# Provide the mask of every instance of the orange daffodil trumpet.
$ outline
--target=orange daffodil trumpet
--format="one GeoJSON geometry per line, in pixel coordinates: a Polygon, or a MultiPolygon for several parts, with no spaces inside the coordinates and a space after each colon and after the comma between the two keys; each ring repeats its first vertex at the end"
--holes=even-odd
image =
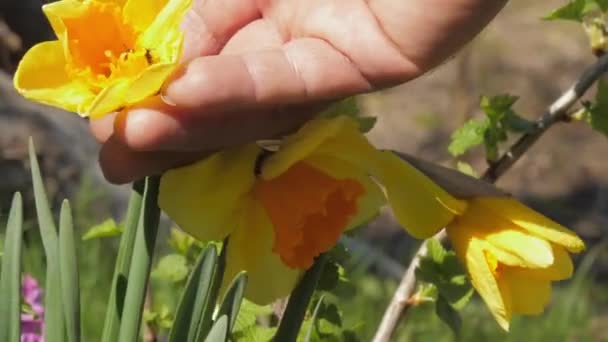
{"type": "Polygon", "coordinates": [[[584,243],[572,232],[511,198],[477,198],[470,201],[466,212],[456,217],[447,227],[447,232],[457,255],[467,268],[472,283],[489,308],[496,320],[503,329],[508,330],[512,314],[536,315],[541,313],[550,300],[552,282],[566,279],[572,277],[573,265],[568,252],[575,253],[584,250],[584,243]]]}
{"type": "Polygon", "coordinates": [[[59,40],[39,43],[27,51],[20,63],[14,77],[15,88],[26,98],[87,116],[97,117],[137,103],[158,93],[164,82],[175,69],[181,56],[183,36],[180,26],[183,17],[190,6],[192,0],[61,0],[43,6],[43,10],[59,40]]]}
{"type": "Polygon", "coordinates": [[[195,164],[166,172],[161,180],[159,206],[185,231],[202,240],[220,240],[230,235],[227,252],[226,281],[242,270],[248,271],[247,298],[259,304],[265,304],[289,294],[303,272],[313,264],[315,257],[332,248],[344,231],[361,225],[375,216],[388,199],[399,221],[417,236],[425,236],[441,228],[466,209],[466,203],[455,199],[417,170],[391,153],[375,150],[360,131],[356,121],[344,116],[331,119],[319,119],[311,121],[294,134],[285,139],[276,153],[268,154],[255,144],[228,149],[217,153],[195,164]],[[386,189],[386,194],[378,184],[386,189]]]}

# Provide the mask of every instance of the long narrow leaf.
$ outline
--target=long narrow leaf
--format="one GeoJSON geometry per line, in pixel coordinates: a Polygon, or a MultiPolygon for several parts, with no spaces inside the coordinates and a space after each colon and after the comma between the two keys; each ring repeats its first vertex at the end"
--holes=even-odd
{"type": "Polygon", "coordinates": [[[220,316],[217,320],[210,331],[208,335],[204,341],[207,342],[221,342],[228,341],[226,337],[228,333],[228,325],[229,325],[227,316],[220,316]]]}
{"type": "Polygon", "coordinates": [[[61,288],[59,270],[58,239],[57,232],[52,213],[50,209],[37,159],[33,141],[30,138],[29,147],[29,154],[36,209],[39,227],[46,256],[46,261],[47,265],[46,270],[45,302],[45,313],[44,336],[45,342],[61,342],[65,341],[65,330],[64,319],[61,296],[61,288]]]}
{"type": "Polygon", "coordinates": [[[145,294],[146,292],[158,229],[160,210],[157,204],[158,192],[160,177],[156,176],[147,178],[144,194],[144,201],[138,226],[129,274],[123,312],[120,326],[118,342],[132,342],[138,339],[142,315],[145,294]]]}
{"type": "Polygon", "coordinates": [[[122,316],[124,300],[131,262],[142,204],[143,195],[145,186],[145,179],[134,182],[130,197],[124,225],[124,230],[122,234],[118,251],[108,303],[101,342],[113,342],[117,340],[122,316]]]}
{"type": "Polygon", "coordinates": [[[2,258],[2,273],[0,277],[0,341],[16,342],[20,341],[20,333],[21,285],[21,270],[23,222],[22,203],[22,199],[20,193],[15,193],[13,198],[7,225],[4,247],[4,254],[2,258]]]}
{"type": "Polygon", "coordinates": [[[74,241],[74,233],[71,209],[68,201],[66,199],[62,205],[60,217],[59,245],[60,261],[60,272],[63,304],[68,342],[80,342],[80,304],[79,277],[76,248],[74,241]]]}
{"type": "Polygon", "coordinates": [[[300,329],[306,313],[309,304],[318,282],[320,278],[327,259],[326,255],[322,254],[317,259],[312,267],[306,272],[301,280],[291,294],[283,317],[280,323],[276,334],[274,338],[275,341],[288,342],[296,341],[300,329]]]}
{"type": "Polygon", "coordinates": [[[188,280],[183,293],[180,299],[173,325],[169,337],[169,342],[194,341],[188,336],[196,334],[197,323],[200,318],[208,297],[213,279],[213,274],[217,261],[217,252],[214,246],[208,246],[201,254],[188,280]]]}
{"type": "Polygon", "coordinates": [[[221,252],[216,265],[212,280],[212,284],[205,304],[203,306],[198,321],[196,329],[196,333],[194,341],[201,342],[206,338],[212,328],[213,324],[212,318],[216,305],[223,280],[226,263],[227,251],[229,240],[227,237],[223,243],[221,252]]]}
{"type": "Polygon", "coordinates": [[[307,342],[312,342],[313,334],[316,327],[318,323],[320,309],[323,303],[325,296],[323,295],[318,301],[316,306],[313,312],[313,314],[310,320],[310,325],[308,330],[304,341],[307,342]]]}
{"type": "Polygon", "coordinates": [[[233,279],[231,284],[228,289],[218,312],[218,316],[226,315],[229,321],[228,332],[230,333],[232,330],[236,321],[241,304],[243,300],[244,293],[247,282],[247,275],[245,272],[241,272],[233,279]]]}

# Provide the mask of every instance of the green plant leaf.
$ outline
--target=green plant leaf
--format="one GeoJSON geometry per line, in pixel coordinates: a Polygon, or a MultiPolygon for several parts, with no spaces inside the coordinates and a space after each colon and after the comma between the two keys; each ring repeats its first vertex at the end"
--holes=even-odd
{"type": "Polygon", "coordinates": [[[125,229],[121,237],[119,248],[112,280],[112,286],[110,290],[101,340],[103,342],[113,342],[117,341],[119,331],[121,322],[124,303],[124,299],[132,256],[143,199],[143,195],[145,188],[145,180],[139,180],[133,183],[131,194],[129,199],[126,217],[124,224],[125,229]]]}
{"type": "Polygon", "coordinates": [[[82,238],[82,240],[86,241],[88,240],[109,237],[113,237],[122,234],[123,230],[122,227],[117,224],[114,219],[110,218],[99,224],[92,227],[86,232],[82,238]]]}
{"type": "Polygon", "coordinates": [[[428,251],[427,255],[434,263],[439,264],[443,263],[447,253],[446,249],[442,245],[436,238],[431,238],[426,241],[428,251]]]}
{"type": "Polygon", "coordinates": [[[462,320],[458,312],[445,300],[440,296],[436,302],[436,313],[441,320],[448,325],[453,332],[457,335],[460,333],[462,325],[462,320]]]}
{"type": "Polygon", "coordinates": [[[305,338],[305,342],[312,342],[313,335],[316,325],[317,321],[319,318],[319,314],[321,307],[323,304],[324,296],[321,296],[318,301],[316,306],[313,312],[313,314],[310,320],[310,324],[307,330],[307,332],[305,338]]]}
{"type": "Polygon", "coordinates": [[[543,19],[548,20],[567,20],[579,22],[582,22],[586,13],[587,4],[590,1],[586,0],[574,0],[563,6],[553,11],[544,17],[543,19]]]}
{"type": "Polygon", "coordinates": [[[483,144],[485,131],[488,129],[489,123],[487,119],[471,119],[453,133],[451,137],[451,141],[448,147],[448,150],[452,156],[459,156],[465,153],[473,147],[483,144]]]}
{"type": "Polygon", "coordinates": [[[0,277],[0,341],[16,342],[20,342],[21,324],[20,316],[21,302],[21,271],[22,249],[23,227],[23,207],[21,194],[17,192],[13,197],[6,228],[6,234],[4,244],[4,254],[2,258],[2,265],[0,277]]]}
{"type": "Polygon", "coordinates": [[[377,119],[376,117],[366,116],[360,116],[362,117],[357,117],[357,120],[359,124],[359,130],[363,133],[367,133],[372,130],[376,123],[377,123],[377,119]]]}
{"type": "Polygon", "coordinates": [[[470,164],[462,161],[458,161],[456,167],[456,169],[462,173],[475,178],[479,178],[479,175],[473,168],[470,164]]]}
{"type": "Polygon", "coordinates": [[[219,316],[227,316],[229,320],[229,333],[233,330],[243,298],[245,289],[247,282],[248,278],[246,272],[241,272],[232,280],[231,284],[228,289],[220,306],[218,313],[219,316]]]}
{"type": "Polygon", "coordinates": [[[180,254],[168,254],[170,255],[163,256],[159,262],[156,268],[152,271],[151,275],[156,278],[172,282],[179,282],[183,281],[187,278],[189,271],[186,258],[180,254]]]}
{"type": "Polygon", "coordinates": [[[29,154],[37,217],[43,244],[46,256],[46,263],[45,306],[44,340],[47,342],[61,342],[65,341],[65,325],[62,304],[62,293],[60,279],[59,267],[58,240],[57,231],[49,205],[36,155],[34,144],[30,138],[29,147],[29,154]]]}
{"type": "Polygon", "coordinates": [[[319,114],[320,117],[325,118],[331,118],[343,115],[353,117],[357,117],[360,111],[357,102],[356,97],[349,97],[342,100],[337,101],[333,103],[325,110],[319,114]]]}
{"type": "Polygon", "coordinates": [[[229,324],[229,320],[227,316],[223,315],[218,318],[214,324],[206,338],[205,337],[205,342],[220,342],[227,341],[228,339],[229,324]]]}
{"type": "Polygon", "coordinates": [[[67,337],[67,342],[76,342],[80,341],[81,332],[80,331],[80,292],[78,266],[76,249],[74,241],[74,232],[72,220],[72,215],[69,203],[66,199],[62,205],[60,217],[59,245],[60,261],[60,272],[62,292],[63,306],[65,317],[67,337]]]}
{"type": "Polygon", "coordinates": [[[160,176],[154,176],[152,177],[147,177],[142,209],[137,230],[135,242],[129,274],[122,316],[118,338],[118,342],[129,342],[136,341],[139,335],[139,332],[143,309],[144,299],[147,288],[152,260],[157,236],[160,213],[157,203],[160,176]]]}

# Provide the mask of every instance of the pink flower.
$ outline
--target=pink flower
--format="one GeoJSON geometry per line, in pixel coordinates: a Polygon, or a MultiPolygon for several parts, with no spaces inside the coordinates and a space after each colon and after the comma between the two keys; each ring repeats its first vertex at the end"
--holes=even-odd
{"type": "Polygon", "coordinates": [[[23,278],[22,287],[22,295],[24,303],[28,305],[31,309],[31,312],[23,313],[21,315],[21,342],[45,342],[42,333],[43,328],[44,308],[42,302],[42,291],[36,279],[27,274],[25,274],[23,278]]]}

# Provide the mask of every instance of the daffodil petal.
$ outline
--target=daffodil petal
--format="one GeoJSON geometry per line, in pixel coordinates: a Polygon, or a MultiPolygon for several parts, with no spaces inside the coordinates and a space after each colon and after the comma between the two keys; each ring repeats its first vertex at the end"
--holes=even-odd
{"type": "Polygon", "coordinates": [[[66,28],[63,22],[63,18],[72,18],[81,17],[87,10],[87,3],[77,0],[63,0],[49,3],[42,6],[42,10],[49,21],[56,35],[58,36],[59,40],[63,40],[65,38],[66,28]]]}
{"type": "Polygon", "coordinates": [[[529,278],[520,273],[518,269],[510,268],[506,268],[502,271],[501,276],[507,283],[512,297],[512,311],[514,314],[535,315],[541,314],[550,300],[551,294],[551,285],[550,281],[533,278],[529,278]]]}
{"type": "Polygon", "coordinates": [[[243,198],[252,190],[255,180],[254,169],[259,150],[256,145],[248,145],[230,149],[215,154],[195,164],[167,171],[161,179],[158,205],[185,231],[203,241],[222,239],[232,232],[238,222],[237,212],[241,209],[243,198]]]}
{"type": "Polygon", "coordinates": [[[243,208],[240,224],[230,237],[228,243],[226,266],[223,283],[223,289],[227,287],[235,276],[242,271],[246,271],[248,275],[248,282],[245,292],[246,298],[259,305],[267,305],[280,298],[286,297],[292,291],[301,275],[302,271],[289,268],[283,263],[278,255],[273,252],[274,232],[270,221],[260,203],[248,197],[243,208]]]}
{"type": "Polygon", "coordinates": [[[124,20],[132,25],[138,32],[142,32],[148,28],[168,2],[168,0],[127,0],[123,9],[123,16],[124,20]]]}
{"type": "Polygon", "coordinates": [[[554,259],[553,264],[548,267],[539,269],[535,269],[523,268],[517,271],[524,277],[550,281],[557,281],[570,278],[573,274],[574,268],[570,255],[562,246],[552,244],[554,259]]]}
{"type": "Polygon", "coordinates": [[[126,95],[129,91],[129,87],[131,83],[129,79],[123,78],[104,88],[94,99],[88,108],[85,108],[84,112],[78,113],[82,116],[94,118],[99,118],[112,112],[122,109],[125,104],[125,99],[126,95]]]}
{"type": "Polygon", "coordinates": [[[389,203],[399,223],[413,236],[417,238],[426,238],[435,234],[453,220],[455,215],[463,213],[467,207],[467,203],[454,198],[417,170],[390,152],[382,152],[382,162],[374,175],[385,188],[389,203]]]}
{"type": "Polygon", "coordinates": [[[480,198],[479,200],[483,205],[497,214],[511,221],[515,224],[527,231],[537,236],[545,239],[562,246],[571,252],[579,252],[585,249],[584,243],[575,233],[555,222],[527,207],[515,199],[505,198],[480,198]]]}
{"type": "Polygon", "coordinates": [[[316,119],[309,122],[304,125],[295,133],[286,137],[283,141],[279,150],[266,160],[262,172],[263,179],[272,179],[283,173],[297,162],[306,158],[315,151],[326,141],[336,136],[341,129],[346,125],[356,124],[344,116],[339,116],[331,119],[316,119]]]}
{"type": "Polygon", "coordinates": [[[66,63],[63,50],[62,43],[58,41],[50,41],[40,43],[31,48],[23,57],[18,67],[14,77],[14,87],[25,97],[35,101],[62,108],[75,112],[80,112],[82,107],[92,102],[95,96],[84,83],[71,80],[66,73],[65,68],[66,63]]]}
{"type": "Polygon", "coordinates": [[[386,202],[384,194],[377,184],[364,172],[353,165],[339,159],[324,155],[318,155],[312,154],[304,161],[307,163],[337,179],[353,179],[360,183],[365,188],[365,194],[359,198],[357,204],[358,208],[357,213],[350,221],[347,230],[353,228],[360,226],[374,218],[378,213],[380,209],[386,202]]]}
{"type": "Polygon", "coordinates": [[[164,63],[177,62],[181,55],[183,39],[183,33],[179,27],[187,10],[190,8],[192,0],[167,0],[165,5],[145,31],[138,37],[137,45],[151,50],[152,55],[164,63]]]}
{"type": "Polygon", "coordinates": [[[512,295],[507,283],[502,279],[497,280],[488,264],[482,244],[476,239],[472,239],[469,244],[466,253],[466,266],[471,277],[472,284],[483,299],[496,320],[503,329],[508,330],[512,314],[512,295]]]}

